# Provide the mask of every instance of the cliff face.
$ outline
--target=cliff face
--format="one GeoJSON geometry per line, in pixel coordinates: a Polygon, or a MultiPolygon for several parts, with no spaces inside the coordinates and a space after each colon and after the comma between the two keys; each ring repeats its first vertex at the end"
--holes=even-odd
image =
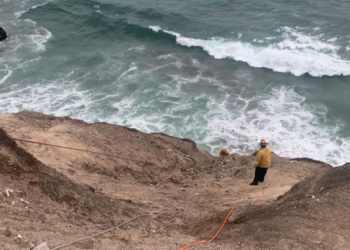
{"type": "Polygon", "coordinates": [[[196,249],[231,249],[239,244],[240,249],[313,249],[330,248],[338,240],[335,249],[345,249],[349,242],[346,236],[350,227],[347,219],[341,220],[343,215],[341,210],[346,208],[349,197],[348,188],[349,166],[333,169],[327,164],[306,159],[291,160],[273,155],[273,164],[269,170],[265,186],[252,187],[247,184],[252,180],[254,156],[231,155],[223,158],[216,157],[197,149],[195,143],[186,139],[180,139],[161,134],[145,134],[138,131],[119,126],[101,123],[91,124],[68,118],[59,118],[31,112],[22,112],[17,114],[4,114],[0,116],[0,192],[12,189],[13,193],[0,196],[0,244],[4,244],[3,249],[20,249],[30,242],[39,243],[46,240],[52,248],[71,240],[95,233],[141,214],[148,215],[120,230],[75,244],[71,249],[177,249],[188,243],[209,238],[215,233],[230,207],[235,206],[236,210],[220,236],[209,246],[201,246],[196,249]],[[57,145],[89,151],[87,152],[17,141],[12,138],[57,145]],[[4,235],[8,230],[13,234],[9,237],[4,235]],[[14,239],[19,233],[23,240],[14,239]]]}

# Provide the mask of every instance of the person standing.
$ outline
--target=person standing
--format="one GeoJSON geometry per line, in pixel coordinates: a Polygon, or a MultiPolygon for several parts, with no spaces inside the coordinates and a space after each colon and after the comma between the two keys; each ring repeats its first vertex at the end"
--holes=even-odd
{"type": "Polygon", "coordinates": [[[255,170],[255,176],[253,182],[248,185],[258,185],[258,182],[264,182],[264,179],[268,169],[271,163],[271,149],[267,147],[268,143],[264,140],[261,140],[260,145],[260,149],[257,154],[256,159],[254,166],[255,170]]]}

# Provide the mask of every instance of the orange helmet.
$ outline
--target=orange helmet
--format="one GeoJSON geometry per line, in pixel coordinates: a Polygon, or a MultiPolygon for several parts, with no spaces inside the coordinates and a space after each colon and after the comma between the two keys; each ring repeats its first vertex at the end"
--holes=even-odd
{"type": "Polygon", "coordinates": [[[226,148],[222,148],[221,151],[222,152],[226,152],[226,148]]]}

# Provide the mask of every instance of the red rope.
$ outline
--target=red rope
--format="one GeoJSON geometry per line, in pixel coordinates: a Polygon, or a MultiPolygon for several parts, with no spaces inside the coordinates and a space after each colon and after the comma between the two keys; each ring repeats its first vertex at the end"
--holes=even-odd
{"type": "Polygon", "coordinates": [[[57,145],[45,143],[33,141],[21,139],[16,138],[12,138],[13,140],[27,143],[31,143],[36,144],[53,147],[62,148],[66,149],[79,151],[84,152],[92,153],[94,154],[101,155],[109,157],[116,158],[129,161],[145,163],[146,162],[142,161],[126,158],[113,155],[105,154],[93,151],[86,150],[69,147],[57,145]]]}

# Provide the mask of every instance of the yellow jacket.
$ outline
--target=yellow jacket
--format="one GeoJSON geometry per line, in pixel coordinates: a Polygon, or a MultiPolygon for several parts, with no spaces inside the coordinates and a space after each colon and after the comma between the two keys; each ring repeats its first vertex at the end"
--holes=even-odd
{"type": "Polygon", "coordinates": [[[271,162],[271,149],[266,147],[265,148],[261,148],[258,153],[256,157],[256,159],[254,167],[268,168],[270,166],[271,162]]]}

